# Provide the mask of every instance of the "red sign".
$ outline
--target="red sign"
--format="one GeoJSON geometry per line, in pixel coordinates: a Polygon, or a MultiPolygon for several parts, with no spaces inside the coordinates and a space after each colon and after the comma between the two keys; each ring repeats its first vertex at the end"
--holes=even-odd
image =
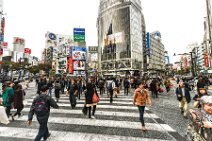
{"type": "Polygon", "coordinates": [[[31,49],[27,48],[25,48],[24,51],[25,54],[31,54],[31,49]]]}
{"type": "Polygon", "coordinates": [[[25,40],[21,38],[18,37],[14,37],[14,44],[25,44],[25,40]]]}
{"type": "Polygon", "coordinates": [[[73,60],[71,56],[68,60],[69,72],[71,74],[73,74],[73,60]]]}
{"type": "Polygon", "coordinates": [[[8,46],[8,42],[3,42],[3,47],[7,48],[8,46]]]}
{"type": "Polygon", "coordinates": [[[3,48],[0,48],[0,55],[3,55],[3,48]]]}
{"type": "Polygon", "coordinates": [[[204,53],[204,57],[205,67],[209,67],[209,61],[208,54],[206,53],[204,53]]]}

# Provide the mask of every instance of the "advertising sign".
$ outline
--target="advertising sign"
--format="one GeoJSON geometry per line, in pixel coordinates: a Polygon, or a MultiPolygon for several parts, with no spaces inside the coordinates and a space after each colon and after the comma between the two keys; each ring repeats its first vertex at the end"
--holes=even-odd
{"type": "Polygon", "coordinates": [[[148,31],[146,35],[147,47],[147,53],[149,57],[150,55],[151,43],[151,39],[150,34],[148,31]]]}
{"type": "Polygon", "coordinates": [[[85,76],[85,71],[74,71],[73,74],[75,76],[85,76]]]}
{"type": "Polygon", "coordinates": [[[206,53],[204,53],[204,55],[205,67],[207,67],[208,69],[209,65],[209,61],[208,54],[206,53]]]}
{"type": "Polygon", "coordinates": [[[3,48],[0,48],[0,55],[3,55],[3,48]]]}
{"type": "Polygon", "coordinates": [[[25,54],[31,54],[31,49],[27,48],[25,48],[24,51],[25,54]]]}
{"type": "Polygon", "coordinates": [[[15,37],[14,38],[14,42],[12,43],[17,44],[23,44],[24,45],[25,44],[25,40],[23,38],[15,37]]]}
{"type": "Polygon", "coordinates": [[[68,60],[68,66],[70,75],[71,74],[73,74],[73,61],[71,56],[68,60]]]}
{"type": "Polygon", "coordinates": [[[72,47],[72,56],[73,60],[86,60],[86,48],[84,47],[72,47]]]}
{"type": "Polygon", "coordinates": [[[74,37],[74,41],[77,42],[85,42],[85,28],[75,28],[73,29],[74,37]]]}
{"type": "Polygon", "coordinates": [[[73,66],[74,70],[85,70],[85,61],[75,60],[77,61],[73,61],[73,66]]]}
{"type": "Polygon", "coordinates": [[[92,52],[97,53],[98,51],[98,46],[89,46],[88,49],[89,52],[92,52]]]}
{"type": "Polygon", "coordinates": [[[8,47],[8,42],[3,42],[3,47],[6,48],[8,47]]]}

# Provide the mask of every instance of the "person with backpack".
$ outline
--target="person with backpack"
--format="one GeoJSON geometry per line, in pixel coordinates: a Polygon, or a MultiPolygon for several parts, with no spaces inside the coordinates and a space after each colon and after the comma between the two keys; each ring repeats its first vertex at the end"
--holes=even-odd
{"type": "Polygon", "coordinates": [[[109,82],[108,88],[110,100],[111,105],[113,102],[113,97],[115,86],[115,79],[114,77],[111,82],[109,82]]]}
{"type": "Polygon", "coordinates": [[[50,137],[51,133],[50,135],[47,125],[50,113],[50,107],[52,107],[56,109],[60,108],[59,107],[55,101],[54,100],[54,99],[49,96],[48,95],[48,88],[45,84],[41,89],[41,94],[34,99],[31,106],[30,110],[28,114],[28,119],[27,124],[30,125],[32,124],[33,115],[35,114],[37,118],[39,125],[40,125],[38,134],[37,135],[34,141],[39,141],[43,138],[45,140],[50,137]]]}
{"type": "MultiPolygon", "coordinates": [[[[25,96],[26,95],[24,90],[22,89],[22,85],[20,84],[18,84],[15,90],[14,95],[14,109],[17,109],[16,113],[11,117],[16,117],[14,116],[18,115],[19,118],[21,116],[21,112],[24,107],[23,101],[25,96]]],[[[15,118],[11,118],[13,119],[15,118]]]]}
{"type": "Polygon", "coordinates": [[[147,100],[149,105],[151,108],[151,101],[150,96],[147,90],[145,89],[144,88],[145,83],[142,81],[139,82],[138,80],[138,88],[135,90],[134,95],[133,104],[137,106],[139,110],[140,120],[140,121],[142,125],[141,129],[142,131],[146,131],[147,129],[145,128],[144,117],[144,113],[146,105],[147,100]]]}
{"type": "MultiPolygon", "coordinates": [[[[3,98],[2,96],[3,100],[3,104],[6,108],[6,111],[8,118],[10,117],[11,113],[12,106],[14,102],[14,91],[12,87],[13,87],[13,82],[9,81],[7,82],[6,83],[6,88],[3,92],[3,98]]],[[[12,120],[14,120],[13,118],[12,120]]]]}
{"type": "Polygon", "coordinates": [[[103,96],[104,92],[104,84],[105,86],[104,81],[103,79],[100,79],[98,85],[98,86],[100,90],[100,95],[103,96]]]}
{"type": "Polygon", "coordinates": [[[166,88],[167,93],[169,93],[171,84],[170,80],[167,78],[166,79],[164,82],[164,84],[166,88]]]}

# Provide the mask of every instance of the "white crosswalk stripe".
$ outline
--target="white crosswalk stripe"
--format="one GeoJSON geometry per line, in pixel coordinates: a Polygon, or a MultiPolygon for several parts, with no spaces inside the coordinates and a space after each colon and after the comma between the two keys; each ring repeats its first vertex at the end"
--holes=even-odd
{"type": "MultiPolygon", "coordinates": [[[[82,109],[84,100],[78,100],[77,108],[71,109],[68,97],[62,94],[58,104],[60,107],[60,109],[51,109],[51,113],[48,124],[51,135],[51,137],[47,140],[52,141],[72,141],[70,140],[79,141],[171,141],[177,140],[171,135],[176,133],[176,131],[162,121],[159,117],[152,113],[150,109],[146,108],[144,116],[146,123],[145,123],[148,130],[145,134],[140,131],[141,125],[139,121],[139,115],[137,107],[133,106],[132,101],[132,97],[121,95],[115,99],[113,104],[109,104],[109,98],[101,98],[101,102],[97,105],[96,114],[95,112],[96,119],[89,119],[82,114],[82,109]]],[[[36,118],[34,118],[32,126],[27,126],[26,122],[28,118],[27,114],[29,110],[34,97],[26,99],[27,102],[22,112],[23,115],[19,118],[15,117],[15,121],[11,121],[10,124],[6,125],[0,124],[0,141],[29,141],[34,139],[38,131],[38,124],[36,118]]]]}

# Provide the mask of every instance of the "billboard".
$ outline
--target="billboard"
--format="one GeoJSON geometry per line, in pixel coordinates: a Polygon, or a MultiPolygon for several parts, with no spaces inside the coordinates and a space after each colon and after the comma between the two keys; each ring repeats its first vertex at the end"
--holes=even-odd
{"type": "Polygon", "coordinates": [[[24,51],[25,54],[31,54],[31,49],[29,48],[25,48],[24,51]]]}
{"type": "Polygon", "coordinates": [[[74,70],[85,70],[86,63],[84,62],[86,61],[75,60],[77,61],[73,61],[73,66],[74,70]]]}
{"type": "Polygon", "coordinates": [[[73,74],[73,61],[71,56],[68,60],[68,70],[70,74],[73,74]]]}
{"type": "Polygon", "coordinates": [[[84,47],[72,47],[72,56],[73,60],[86,60],[86,56],[87,58],[86,53],[86,48],[84,47]]]}
{"type": "Polygon", "coordinates": [[[74,37],[74,41],[77,42],[85,42],[85,28],[74,28],[73,31],[74,37]]]}
{"type": "Polygon", "coordinates": [[[73,74],[75,76],[85,76],[86,75],[85,71],[74,71],[73,74]]]}

